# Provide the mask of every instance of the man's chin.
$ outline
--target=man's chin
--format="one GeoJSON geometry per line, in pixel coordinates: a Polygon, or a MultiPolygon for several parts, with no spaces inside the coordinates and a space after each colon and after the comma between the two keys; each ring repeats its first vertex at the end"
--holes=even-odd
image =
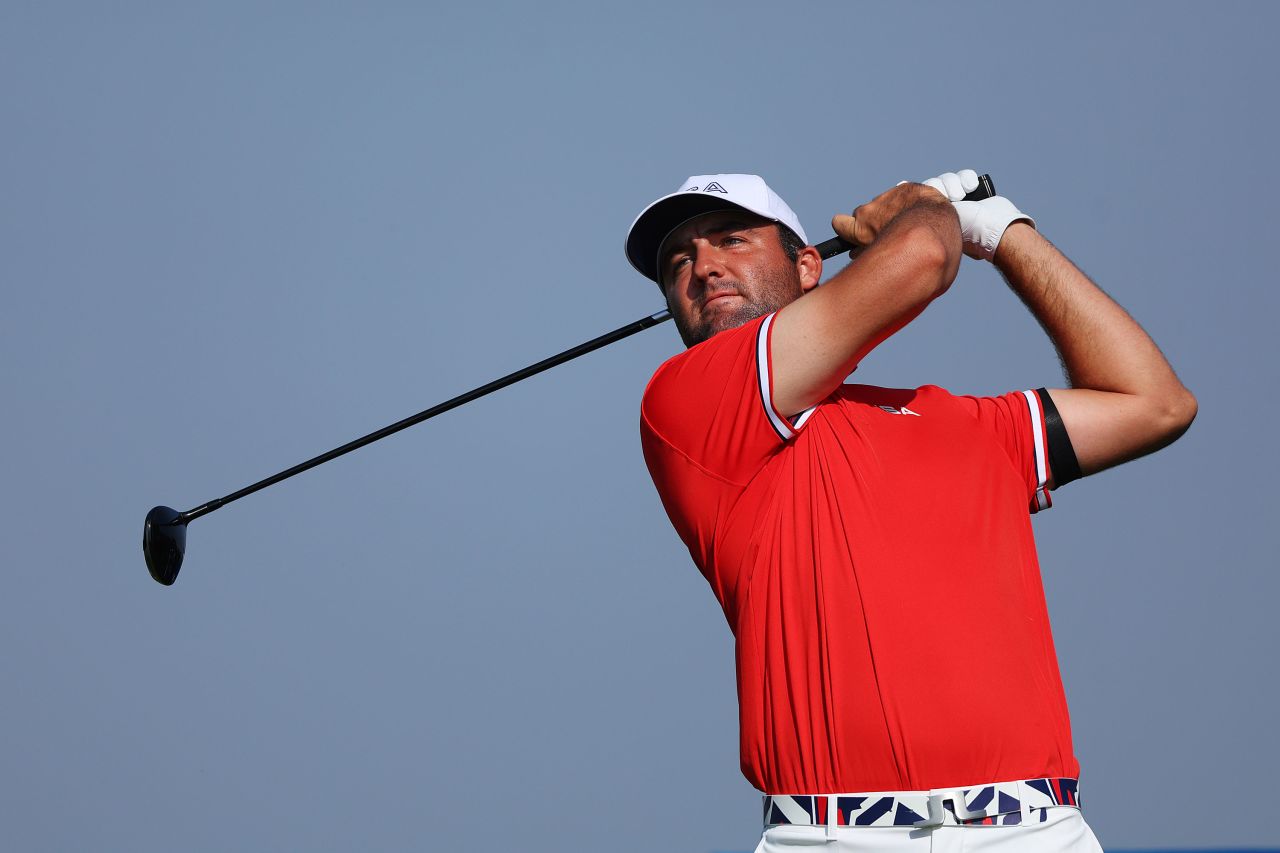
{"type": "Polygon", "coordinates": [[[718,310],[695,330],[689,330],[689,334],[681,330],[682,339],[688,347],[704,341],[721,332],[737,328],[769,312],[749,302],[730,308],[718,310]]]}
{"type": "Polygon", "coordinates": [[[766,308],[753,303],[743,301],[740,305],[723,308],[710,319],[709,325],[713,334],[739,327],[769,312],[766,308]]]}

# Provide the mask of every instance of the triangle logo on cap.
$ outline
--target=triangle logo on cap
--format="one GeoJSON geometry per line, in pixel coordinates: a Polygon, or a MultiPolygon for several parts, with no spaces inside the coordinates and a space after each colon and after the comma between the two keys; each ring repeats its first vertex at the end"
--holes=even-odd
{"type": "Polygon", "coordinates": [[[724,194],[728,194],[728,192],[720,183],[713,181],[706,186],[701,188],[695,185],[685,188],[680,192],[718,192],[724,194]]]}

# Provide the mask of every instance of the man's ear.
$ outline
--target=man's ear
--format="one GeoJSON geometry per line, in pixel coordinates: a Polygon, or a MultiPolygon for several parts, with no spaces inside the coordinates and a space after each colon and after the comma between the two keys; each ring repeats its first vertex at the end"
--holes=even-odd
{"type": "Polygon", "coordinates": [[[814,246],[806,246],[799,251],[796,262],[801,284],[802,292],[807,293],[819,284],[821,278],[823,263],[821,256],[814,246]]]}

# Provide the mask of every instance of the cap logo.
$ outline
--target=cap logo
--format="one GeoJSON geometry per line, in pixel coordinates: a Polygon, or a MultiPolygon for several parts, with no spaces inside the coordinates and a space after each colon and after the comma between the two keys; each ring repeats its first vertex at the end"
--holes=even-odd
{"type": "Polygon", "coordinates": [[[717,182],[713,181],[703,188],[696,186],[690,186],[680,191],[683,192],[696,192],[700,191],[705,192],[718,192],[724,194],[728,194],[728,191],[717,182]]]}

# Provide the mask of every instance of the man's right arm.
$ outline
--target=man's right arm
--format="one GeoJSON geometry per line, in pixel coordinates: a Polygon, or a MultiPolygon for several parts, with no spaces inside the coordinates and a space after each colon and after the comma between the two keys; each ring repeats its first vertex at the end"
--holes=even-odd
{"type": "MultiPolygon", "coordinates": [[[[1160,349],[1136,321],[1032,226],[1019,222],[1007,228],[995,252],[994,263],[1047,332],[1061,358],[1072,387],[1049,391],[1069,439],[1081,473],[1086,476],[1154,451],[1176,440],[1190,425],[1197,412],[1196,398],[1184,387],[1160,349]]],[[[1063,482],[1055,474],[1055,486],[1063,482]]]]}
{"type": "Polygon", "coordinates": [[[918,184],[901,184],[855,210],[853,216],[839,215],[831,223],[839,236],[859,247],[856,260],[826,283],[781,309],[773,322],[770,339],[773,403],[780,413],[790,416],[817,404],[836,389],[869,351],[920,314],[933,299],[945,292],[955,278],[963,251],[958,219],[952,205],[937,190],[918,184]]]}

